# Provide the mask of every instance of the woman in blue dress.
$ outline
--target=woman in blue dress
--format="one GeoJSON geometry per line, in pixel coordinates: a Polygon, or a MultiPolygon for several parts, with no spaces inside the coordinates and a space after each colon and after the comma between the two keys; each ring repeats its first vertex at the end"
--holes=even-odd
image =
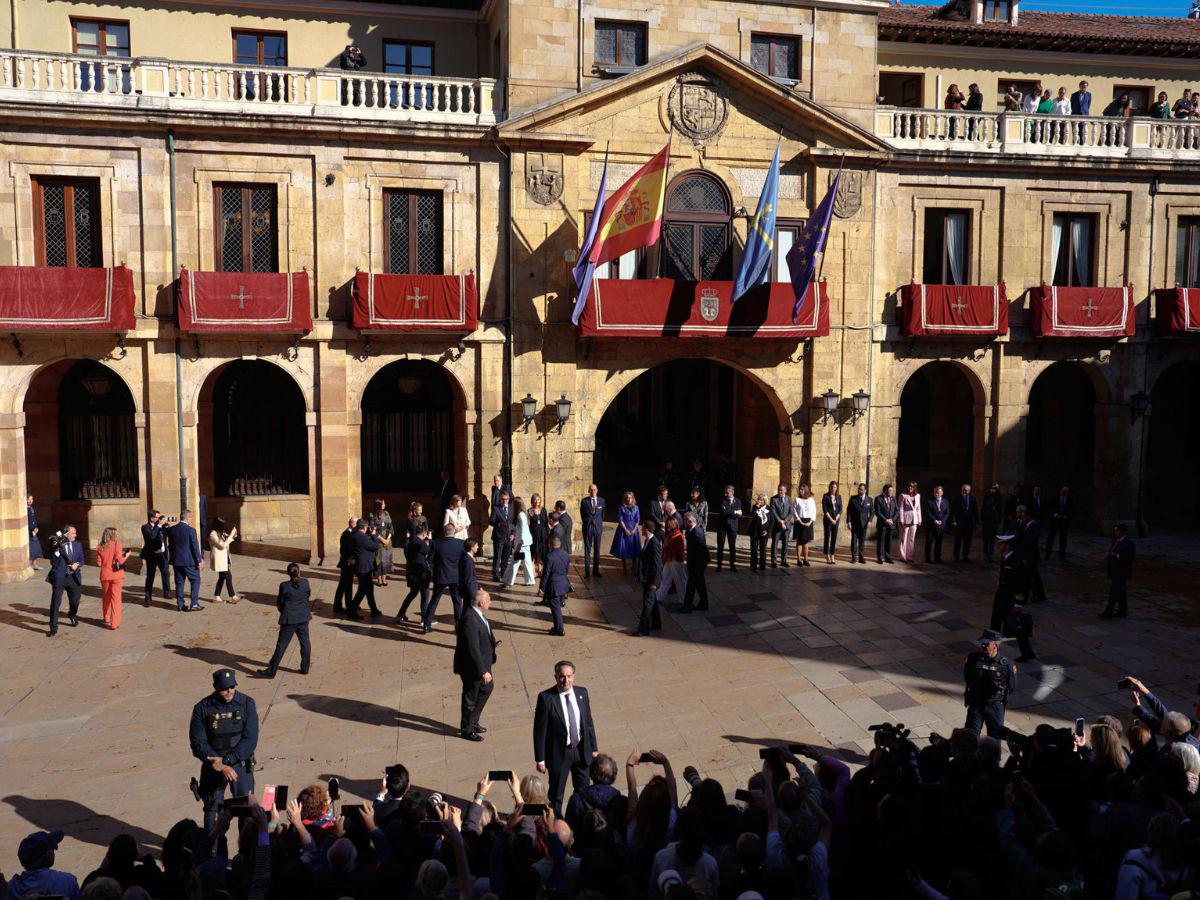
{"type": "Polygon", "coordinates": [[[628,574],[629,561],[634,561],[633,571],[637,573],[636,561],[640,555],[641,549],[638,527],[640,523],[640,512],[633,493],[627,491],[624,495],[622,504],[618,511],[617,527],[613,539],[610,551],[611,555],[621,560],[624,574],[628,574]]]}

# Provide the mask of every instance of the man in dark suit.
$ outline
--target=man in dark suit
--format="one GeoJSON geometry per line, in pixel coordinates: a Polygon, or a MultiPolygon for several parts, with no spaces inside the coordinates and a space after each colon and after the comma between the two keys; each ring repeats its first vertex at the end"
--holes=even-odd
{"type": "Polygon", "coordinates": [[[1045,513],[1045,506],[1042,494],[1042,488],[1038,485],[1032,486],[1032,492],[1030,497],[1026,502],[1027,512],[1030,518],[1039,522],[1043,520],[1045,513]]]}
{"type": "Polygon", "coordinates": [[[562,545],[569,557],[573,552],[573,520],[567,511],[565,501],[559,500],[555,504],[555,509],[559,514],[559,520],[562,530],[562,545]]]}
{"type": "Polygon", "coordinates": [[[940,485],[935,488],[933,497],[926,501],[926,507],[924,515],[925,557],[925,563],[941,562],[942,543],[950,512],[949,502],[944,498],[943,489],[940,485]]]}
{"type": "Polygon", "coordinates": [[[788,556],[788,542],[795,513],[795,503],[788,493],[790,486],[782,483],[777,486],[777,493],[769,502],[771,521],[771,567],[775,569],[777,549],[781,546],[781,566],[785,568],[789,567],[788,556]]]}
{"type": "Polygon", "coordinates": [[[476,557],[479,547],[479,542],[472,539],[463,542],[463,552],[459,564],[459,576],[458,585],[460,601],[469,605],[473,600],[480,587],[476,574],[476,557]]]}
{"type": "Polygon", "coordinates": [[[954,530],[954,561],[970,562],[970,552],[974,530],[979,520],[978,505],[971,492],[971,484],[962,484],[959,498],[955,500],[951,514],[951,520],[954,530]]]}
{"type": "Polygon", "coordinates": [[[1022,488],[1018,485],[1014,485],[1013,489],[1005,500],[1003,510],[1003,529],[1005,533],[1012,533],[1016,530],[1015,526],[1016,520],[1016,511],[1018,507],[1022,505],[1022,488]]]}
{"type": "Polygon", "coordinates": [[[875,499],[874,510],[877,531],[876,542],[877,563],[893,563],[890,553],[892,538],[895,531],[897,516],[897,506],[892,485],[884,484],[882,493],[875,499]]]}
{"type": "Polygon", "coordinates": [[[606,504],[604,498],[599,496],[597,484],[592,483],[588,489],[588,496],[581,501],[580,508],[584,550],[584,578],[591,577],[593,570],[597,578],[601,578],[600,565],[600,548],[602,543],[604,516],[606,504]]]}
{"type": "Polygon", "coordinates": [[[998,583],[993,602],[989,627],[999,630],[1017,600],[1018,595],[1024,595],[1026,591],[1025,580],[1025,568],[1016,548],[1016,535],[998,535],[997,540],[997,548],[1001,558],[998,583]]]}
{"type": "Polygon", "coordinates": [[[851,556],[851,563],[865,563],[864,548],[870,520],[873,515],[873,499],[869,496],[867,485],[863,483],[858,483],[856,496],[852,497],[847,505],[847,519],[851,534],[850,552],[851,556]]]}
{"type": "Polygon", "coordinates": [[[669,499],[669,492],[666,486],[659,486],[657,490],[655,498],[651,500],[648,509],[648,517],[655,522],[660,532],[665,526],[665,521],[666,515],[664,508],[669,499]]]}
{"type": "Polygon", "coordinates": [[[160,576],[164,598],[172,596],[168,577],[167,548],[167,536],[164,527],[164,516],[157,510],[151,510],[147,522],[141,526],[143,544],[140,553],[145,575],[144,606],[150,607],[156,574],[160,576]]]}
{"type": "Polygon", "coordinates": [[[1040,573],[1040,561],[1039,522],[1029,516],[1027,509],[1023,504],[1016,508],[1014,521],[1018,553],[1025,568],[1026,596],[1027,601],[1033,603],[1044,602],[1046,598],[1044,587],[1040,573]]]}
{"type": "Polygon", "coordinates": [[[486,613],[490,606],[490,595],[482,587],[476,594],[475,604],[465,611],[458,633],[453,660],[453,671],[462,681],[460,735],[463,739],[476,742],[482,741],[486,728],[479,724],[480,717],[494,686],[492,667],[496,661],[496,648],[498,643],[486,618],[486,613]]]}
{"type": "Polygon", "coordinates": [[[429,602],[422,609],[422,633],[429,634],[441,594],[445,590],[449,591],[453,608],[455,628],[459,629],[463,615],[463,607],[459,589],[461,560],[464,554],[463,542],[454,536],[454,525],[448,523],[443,529],[443,535],[433,542],[431,557],[431,567],[433,579],[433,589],[429,602]]]}
{"type": "Polygon", "coordinates": [[[72,628],[78,625],[78,611],[82,590],[82,567],[84,563],[83,547],[77,538],[75,526],[68,525],[64,530],[64,537],[58,548],[54,550],[51,559],[51,566],[46,579],[52,587],[50,610],[50,624],[48,636],[56,636],[58,629],[58,618],[63,592],[67,594],[69,606],[68,615],[72,628]]]}
{"type": "Polygon", "coordinates": [[[1110,581],[1109,599],[1105,609],[1099,618],[1107,620],[1115,617],[1126,618],[1128,614],[1127,597],[1127,583],[1132,575],[1132,568],[1135,555],[1135,544],[1128,536],[1128,526],[1119,522],[1113,529],[1114,541],[1106,557],[1107,576],[1110,581]]]}
{"type": "Polygon", "coordinates": [[[1047,516],[1044,520],[1046,524],[1046,539],[1044,553],[1046,559],[1050,558],[1056,535],[1059,544],[1058,554],[1060,560],[1064,560],[1067,538],[1067,534],[1074,509],[1069,487],[1063,486],[1060,490],[1060,495],[1054,502],[1048,505],[1047,516]]]}
{"type": "Polygon", "coordinates": [[[689,613],[695,608],[700,611],[707,611],[709,607],[705,571],[710,559],[703,527],[692,512],[685,515],[685,532],[687,583],[684,599],[678,612],[689,613]],[[698,606],[693,607],[693,600],[698,592],[700,601],[698,606]]]}
{"type": "Polygon", "coordinates": [[[499,581],[502,577],[512,551],[514,536],[512,526],[512,513],[510,503],[510,495],[506,489],[502,489],[497,496],[497,502],[492,506],[489,517],[489,525],[493,528],[491,537],[493,549],[492,569],[494,578],[499,581]]]}
{"type": "Polygon", "coordinates": [[[339,570],[339,579],[333,600],[333,613],[342,614],[349,605],[352,598],[355,572],[355,537],[356,519],[350,518],[347,527],[339,536],[339,553],[337,566],[339,570]]]}
{"type": "Polygon", "coordinates": [[[555,816],[560,817],[568,774],[575,794],[583,791],[589,784],[588,771],[593,758],[598,752],[598,742],[587,689],[574,685],[575,665],[564,659],[555,664],[555,686],[539,693],[536,704],[534,722],[534,755],[538,772],[548,775],[549,787],[548,794],[555,816]]]}
{"type": "Polygon", "coordinates": [[[292,562],[287,567],[288,580],[279,585],[276,604],[279,614],[279,633],[274,652],[266,668],[259,673],[262,677],[273,678],[294,634],[298,637],[301,653],[300,673],[305,676],[310,671],[311,655],[311,645],[309,635],[309,622],[311,618],[311,590],[307,580],[300,578],[299,564],[292,562]]]}
{"type": "Polygon", "coordinates": [[[636,636],[648,636],[652,630],[661,630],[661,617],[658,605],[658,587],[661,582],[663,566],[663,549],[658,527],[652,519],[645,519],[640,522],[643,541],[638,563],[638,575],[643,591],[642,608],[637,629],[632,633],[636,636]]]}
{"type": "Polygon", "coordinates": [[[201,556],[197,533],[190,523],[191,511],[184,509],[180,515],[180,521],[168,529],[170,555],[174,573],[176,603],[179,610],[201,610],[199,603],[200,576],[199,571],[201,556]],[[185,577],[190,585],[190,606],[185,607],[183,588],[185,577]]]}
{"type": "Polygon", "coordinates": [[[430,561],[432,549],[428,526],[423,524],[411,535],[404,546],[405,568],[405,580],[409,589],[396,616],[396,620],[402,622],[407,621],[407,612],[414,599],[420,598],[419,610],[423,610],[429,604],[432,575],[430,561]]]}
{"type": "Polygon", "coordinates": [[[347,614],[350,619],[362,619],[358,611],[364,598],[367,600],[373,618],[381,615],[375,601],[373,575],[375,555],[379,547],[379,541],[372,529],[368,530],[366,519],[359,518],[356,522],[354,541],[355,570],[358,580],[358,587],[350,603],[347,614]]]}
{"type": "Polygon", "coordinates": [[[743,514],[742,503],[734,497],[735,490],[732,485],[727,485],[717,510],[717,560],[716,569],[719,573],[722,569],[724,545],[728,542],[729,550],[729,572],[736,572],[736,542],[740,520],[743,514]]]}
{"type": "Polygon", "coordinates": [[[438,488],[432,496],[433,516],[433,521],[441,521],[446,509],[450,506],[451,498],[458,493],[457,485],[448,470],[443,469],[439,471],[438,488]]]}
{"type": "Polygon", "coordinates": [[[986,561],[990,563],[993,558],[994,548],[996,535],[1000,533],[1004,524],[1004,502],[999,483],[993,483],[982,503],[981,521],[984,553],[986,561]]]}
{"type": "MultiPolygon", "coordinates": [[[[493,478],[493,484],[490,490],[489,499],[489,524],[491,524],[490,519],[491,512],[501,505],[501,493],[507,494],[510,499],[512,495],[511,488],[505,484],[502,475],[496,474],[493,478]]],[[[496,545],[495,535],[493,532],[492,539],[493,550],[495,551],[496,545]]],[[[493,569],[495,569],[495,561],[493,558],[493,569]]]]}
{"type": "Polygon", "coordinates": [[[549,551],[546,557],[538,589],[543,598],[543,602],[549,606],[553,615],[553,625],[549,631],[551,635],[564,636],[562,608],[570,588],[568,577],[569,565],[569,557],[561,548],[561,540],[557,537],[550,537],[549,542],[549,551]]]}

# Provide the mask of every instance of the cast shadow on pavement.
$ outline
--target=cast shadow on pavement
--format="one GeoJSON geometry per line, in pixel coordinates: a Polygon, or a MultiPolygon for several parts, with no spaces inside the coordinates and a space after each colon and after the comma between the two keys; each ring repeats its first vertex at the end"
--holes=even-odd
{"type": "Polygon", "coordinates": [[[756,738],[732,734],[724,734],[723,738],[731,743],[740,744],[756,745],[762,747],[771,747],[775,746],[784,747],[789,743],[804,743],[815,752],[821,754],[828,754],[840,759],[844,762],[854,765],[864,765],[868,762],[868,758],[852,745],[834,747],[824,746],[810,742],[791,741],[775,736],[763,738],[756,738]]]}
{"type": "Polygon", "coordinates": [[[289,694],[288,698],[294,701],[305,711],[320,714],[347,721],[382,727],[399,727],[414,731],[438,735],[451,735],[457,733],[457,728],[427,717],[405,712],[370,702],[318,694],[289,694]]]}
{"type": "Polygon", "coordinates": [[[99,812],[79,803],[70,800],[36,799],[20,795],[7,795],[2,801],[12,807],[14,813],[37,829],[48,831],[60,828],[72,839],[107,848],[113,838],[122,833],[132,835],[143,849],[160,850],[164,839],[154,833],[99,812]]]}

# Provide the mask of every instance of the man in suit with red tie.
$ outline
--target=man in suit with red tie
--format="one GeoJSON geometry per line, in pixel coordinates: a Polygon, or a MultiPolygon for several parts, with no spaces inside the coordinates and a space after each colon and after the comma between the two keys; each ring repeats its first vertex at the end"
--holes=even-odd
{"type": "Polygon", "coordinates": [[[588,496],[582,500],[580,509],[584,548],[584,578],[590,578],[594,570],[595,577],[600,578],[600,550],[602,541],[605,501],[598,493],[598,486],[593,483],[588,487],[588,496]]]}
{"type": "Polygon", "coordinates": [[[549,796],[555,816],[560,817],[568,773],[571,779],[574,793],[578,793],[589,785],[588,773],[592,758],[598,754],[598,743],[587,689],[575,686],[575,665],[564,659],[555,665],[555,686],[539,693],[534,717],[534,753],[537,770],[549,776],[549,796]]]}

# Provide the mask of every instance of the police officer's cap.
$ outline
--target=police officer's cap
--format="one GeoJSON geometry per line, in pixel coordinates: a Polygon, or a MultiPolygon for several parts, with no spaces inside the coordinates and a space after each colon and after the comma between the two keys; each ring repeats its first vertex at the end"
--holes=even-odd
{"type": "Polygon", "coordinates": [[[1009,534],[1004,535],[997,535],[995,539],[997,542],[1004,543],[1012,543],[1015,539],[1015,535],[1009,534]]]}
{"type": "Polygon", "coordinates": [[[990,629],[984,629],[979,639],[979,643],[1001,643],[1004,639],[1002,635],[998,630],[990,629]]]}
{"type": "Polygon", "coordinates": [[[224,690],[238,686],[237,685],[235,674],[232,669],[224,668],[213,673],[213,685],[215,690],[224,690]]]}

